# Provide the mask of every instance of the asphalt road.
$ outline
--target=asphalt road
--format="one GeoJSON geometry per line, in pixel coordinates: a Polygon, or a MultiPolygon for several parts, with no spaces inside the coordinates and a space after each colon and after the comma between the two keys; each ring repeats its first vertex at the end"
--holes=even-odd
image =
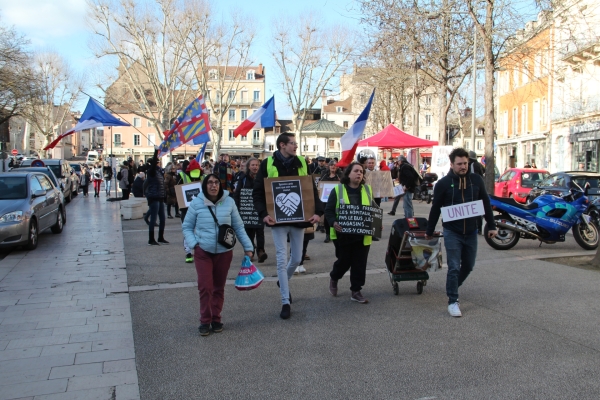
{"type": "MultiPolygon", "coordinates": [[[[451,318],[446,311],[445,270],[433,273],[422,295],[416,294],[414,282],[400,283],[400,296],[394,296],[383,262],[388,239],[375,242],[371,247],[364,295],[371,300],[366,306],[351,302],[347,276],[340,283],[340,293],[336,299],[328,294],[328,273],[334,260],[333,244],[323,244],[324,234],[318,233],[308,248],[307,274],[294,277],[290,284],[294,297],[291,320],[281,321],[278,290],[272,278],[252,292],[238,292],[231,284],[227,286],[223,318],[225,332],[204,337],[198,335],[198,293],[192,282],[197,279],[193,264],[185,264],[179,220],[168,220],[166,238],[173,244],[157,248],[147,246],[147,228],[142,220],[122,221],[129,284],[132,288],[131,301],[137,365],[142,399],[221,398],[249,398],[272,399],[286,398],[467,399],[562,399],[566,398],[593,399],[600,397],[600,381],[596,378],[600,365],[600,338],[598,334],[600,273],[542,261],[534,258],[582,251],[569,234],[566,243],[539,246],[538,242],[522,240],[514,249],[504,252],[493,250],[480,238],[476,268],[460,291],[463,318],[451,318]],[[184,287],[156,290],[161,283],[181,283],[184,287]]],[[[264,264],[257,264],[267,277],[275,276],[275,259],[269,229],[266,233],[268,259],[264,264]]],[[[229,277],[235,278],[243,253],[237,246],[229,277]]],[[[427,217],[429,205],[416,203],[416,215],[427,217]]],[[[393,217],[385,215],[384,226],[389,230],[393,217]]],[[[392,207],[389,202],[382,203],[385,213],[392,207]]]]}

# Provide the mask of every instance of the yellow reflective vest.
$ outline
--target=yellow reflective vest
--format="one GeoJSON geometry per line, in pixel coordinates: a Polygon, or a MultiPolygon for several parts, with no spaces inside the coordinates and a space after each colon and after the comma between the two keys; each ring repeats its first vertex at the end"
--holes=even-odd
{"type": "MultiPolygon", "coordinates": [[[[336,193],[337,200],[336,205],[336,219],[338,215],[337,211],[339,208],[340,204],[350,204],[350,202],[346,188],[344,184],[339,184],[333,189],[336,193]],[[340,189],[342,192],[342,196],[340,196],[340,189]]],[[[372,206],[372,194],[371,187],[367,185],[361,185],[361,204],[367,206],[372,206]]],[[[372,243],[372,236],[366,234],[363,239],[363,245],[367,246],[372,243]]],[[[337,239],[337,232],[332,225],[330,228],[330,237],[332,240],[337,239]]]]}
{"type": "MultiPolygon", "coordinates": [[[[279,173],[276,166],[274,166],[274,156],[273,158],[272,156],[267,158],[267,173],[268,178],[274,178],[279,177],[279,173]]],[[[303,157],[296,157],[301,161],[302,167],[298,169],[298,176],[305,176],[308,174],[308,170],[307,166],[306,161],[303,157]]]]}

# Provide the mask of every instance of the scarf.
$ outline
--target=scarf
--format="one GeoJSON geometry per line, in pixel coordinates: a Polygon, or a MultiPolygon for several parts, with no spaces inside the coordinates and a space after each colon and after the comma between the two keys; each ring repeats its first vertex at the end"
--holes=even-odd
{"type": "Polygon", "coordinates": [[[282,162],[284,166],[287,170],[291,169],[292,164],[296,156],[291,156],[287,158],[283,156],[280,151],[276,151],[274,154],[277,159],[282,162]]]}

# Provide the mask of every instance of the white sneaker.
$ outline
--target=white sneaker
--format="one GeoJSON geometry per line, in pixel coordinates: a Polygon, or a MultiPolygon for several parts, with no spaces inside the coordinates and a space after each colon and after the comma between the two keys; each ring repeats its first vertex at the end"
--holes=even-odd
{"type": "Polygon", "coordinates": [[[448,311],[451,316],[456,317],[462,317],[462,314],[459,307],[459,303],[458,301],[454,303],[448,305],[448,311]]]}
{"type": "Polygon", "coordinates": [[[303,265],[299,265],[296,270],[297,271],[300,273],[306,273],[306,270],[303,265]]]}
{"type": "Polygon", "coordinates": [[[294,274],[295,275],[299,274],[299,266],[295,269],[294,274]]]}

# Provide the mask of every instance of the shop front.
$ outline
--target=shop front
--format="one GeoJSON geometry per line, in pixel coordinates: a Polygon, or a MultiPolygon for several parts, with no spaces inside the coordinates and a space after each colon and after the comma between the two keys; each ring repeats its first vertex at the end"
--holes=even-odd
{"type": "Polygon", "coordinates": [[[572,170],[581,171],[600,172],[598,156],[600,143],[600,121],[595,121],[582,124],[570,126],[569,130],[570,132],[569,141],[572,145],[572,170]]]}

